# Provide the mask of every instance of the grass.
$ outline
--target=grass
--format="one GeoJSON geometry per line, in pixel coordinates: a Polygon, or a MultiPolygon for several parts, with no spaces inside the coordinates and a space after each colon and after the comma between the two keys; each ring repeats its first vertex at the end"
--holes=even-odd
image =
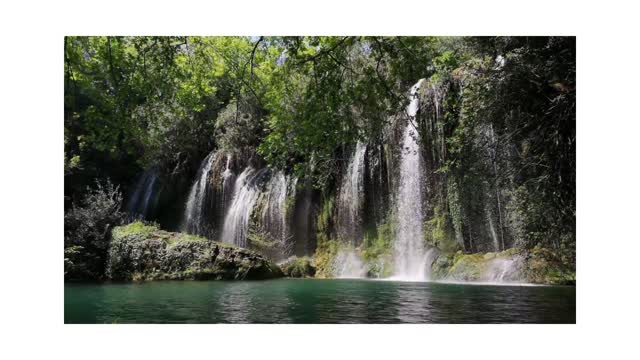
{"type": "Polygon", "coordinates": [[[114,239],[122,238],[127,236],[134,235],[148,236],[155,232],[160,230],[158,226],[154,224],[146,224],[141,221],[136,221],[129,224],[121,226],[115,227],[112,234],[114,239]]]}

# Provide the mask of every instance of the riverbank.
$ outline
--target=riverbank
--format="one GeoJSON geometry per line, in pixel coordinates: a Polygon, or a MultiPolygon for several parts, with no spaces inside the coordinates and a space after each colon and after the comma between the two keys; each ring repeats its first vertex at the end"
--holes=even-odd
{"type": "MultiPolygon", "coordinates": [[[[324,278],[345,277],[335,269],[331,272],[318,271],[315,257],[292,257],[277,265],[259,252],[183,233],[164,231],[154,225],[135,222],[114,228],[107,256],[104,280],[122,281],[173,280],[260,280],[284,277],[305,278],[324,278]]],[[[461,252],[449,253],[433,249],[425,261],[425,270],[430,281],[484,283],[524,283],[550,285],[575,285],[575,268],[567,258],[547,249],[536,247],[532,249],[509,249],[501,252],[465,254],[461,252]]],[[[385,262],[389,258],[384,256],[366,261],[358,260],[358,250],[354,249],[352,258],[333,258],[330,262],[336,268],[345,266],[341,262],[356,260],[362,268],[355,277],[382,278],[391,278],[391,264],[385,262]]],[[[73,263],[65,261],[65,281],[85,280],[68,275],[74,275],[73,263]]]]}

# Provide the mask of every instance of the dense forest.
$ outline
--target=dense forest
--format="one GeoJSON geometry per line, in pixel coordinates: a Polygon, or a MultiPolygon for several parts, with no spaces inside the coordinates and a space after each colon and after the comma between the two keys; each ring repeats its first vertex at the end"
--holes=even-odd
{"type": "Polygon", "coordinates": [[[285,274],[298,273],[336,276],[336,266],[359,267],[340,270],[372,277],[391,276],[410,257],[428,258],[429,273],[460,271],[488,257],[479,254],[526,254],[528,267],[557,265],[540,283],[552,276],[575,282],[576,171],[575,64],[575,37],[107,37],[65,37],[64,47],[65,276],[70,279],[115,279],[116,270],[142,272],[155,248],[125,243],[143,233],[167,234],[211,240],[249,249],[274,262],[291,261],[281,267],[285,274]]]}

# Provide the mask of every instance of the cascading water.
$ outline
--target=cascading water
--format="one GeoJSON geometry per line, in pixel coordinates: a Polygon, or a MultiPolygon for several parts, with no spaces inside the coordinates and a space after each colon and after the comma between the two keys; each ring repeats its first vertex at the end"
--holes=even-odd
{"type": "Polygon", "coordinates": [[[256,171],[251,167],[247,167],[237,178],[234,185],[234,194],[232,202],[225,217],[222,236],[222,241],[242,247],[247,247],[247,236],[250,216],[260,192],[257,182],[267,170],[265,169],[256,171]]]}
{"type": "Polygon", "coordinates": [[[127,208],[129,213],[142,215],[142,217],[147,218],[152,210],[153,204],[157,197],[157,192],[159,184],[158,177],[152,168],[144,173],[136,184],[135,189],[128,203],[127,208]]]}
{"type": "MultiPolygon", "coordinates": [[[[287,206],[286,202],[290,179],[281,170],[272,176],[266,187],[267,195],[267,206],[264,208],[262,216],[264,225],[272,236],[279,242],[282,249],[287,247],[289,232],[287,224],[287,206]]],[[[281,254],[285,256],[288,254],[281,254]]]]}
{"type": "Polygon", "coordinates": [[[227,156],[226,164],[225,169],[222,175],[223,180],[222,181],[222,199],[223,209],[226,209],[226,206],[232,201],[233,193],[233,188],[235,181],[235,174],[231,171],[230,166],[231,160],[231,156],[227,156]]]}
{"type": "Polygon", "coordinates": [[[520,267],[522,263],[522,258],[518,256],[516,256],[509,258],[497,258],[490,261],[483,275],[483,280],[485,281],[497,283],[505,283],[522,282],[520,271],[520,267]]]}
{"type": "Polygon", "coordinates": [[[292,250],[297,256],[312,255],[315,250],[315,243],[312,238],[312,234],[314,230],[313,225],[312,207],[313,205],[311,181],[307,178],[304,181],[299,190],[297,185],[298,179],[294,178],[293,183],[291,187],[294,192],[293,194],[296,198],[292,213],[290,217],[291,222],[290,229],[294,240],[292,245],[292,250]]]}
{"type": "Polygon", "coordinates": [[[340,249],[333,260],[333,275],[337,278],[365,278],[367,274],[367,268],[365,264],[354,250],[340,249]]]}
{"type": "Polygon", "coordinates": [[[355,150],[349,162],[346,173],[341,184],[338,200],[338,225],[340,236],[353,245],[357,245],[358,240],[361,236],[360,232],[361,226],[361,214],[360,216],[364,188],[363,184],[365,165],[364,161],[365,159],[366,145],[358,141],[355,150]]]}
{"type": "Polygon", "coordinates": [[[494,223],[492,214],[491,213],[487,206],[485,206],[485,213],[487,221],[489,232],[490,235],[493,243],[493,250],[497,252],[501,250],[500,248],[500,244],[496,231],[494,223]]]}
{"type": "Polygon", "coordinates": [[[392,279],[414,281],[424,281],[430,279],[430,261],[433,255],[433,251],[426,251],[423,242],[423,214],[422,203],[423,199],[422,182],[422,172],[423,168],[419,145],[413,123],[419,107],[417,92],[424,80],[423,78],[410,89],[410,103],[407,108],[409,119],[404,131],[403,142],[403,148],[400,163],[400,176],[398,190],[395,198],[398,227],[394,247],[394,270],[392,279]]]}
{"type": "Polygon", "coordinates": [[[205,230],[204,208],[206,195],[210,186],[209,181],[212,166],[218,154],[212,152],[204,159],[199,169],[197,179],[192,185],[186,205],[183,217],[182,228],[183,231],[195,234],[203,234],[205,230]]]}

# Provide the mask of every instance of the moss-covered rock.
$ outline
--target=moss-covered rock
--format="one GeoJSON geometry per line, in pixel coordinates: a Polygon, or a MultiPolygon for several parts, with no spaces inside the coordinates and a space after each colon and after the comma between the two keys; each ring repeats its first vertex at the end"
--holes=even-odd
{"type": "Polygon", "coordinates": [[[432,265],[432,277],[436,279],[441,279],[446,278],[450,268],[453,266],[454,260],[454,254],[442,254],[437,256],[432,265]]]}
{"type": "Polygon", "coordinates": [[[465,254],[457,253],[454,257],[452,266],[449,269],[446,276],[449,279],[463,281],[479,281],[482,279],[487,261],[484,258],[483,254],[465,254]]]}
{"type": "Polygon", "coordinates": [[[465,254],[460,251],[454,254],[448,253],[439,253],[432,264],[432,280],[475,281],[497,281],[557,285],[566,285],[575,284],[575,268],[572,262],[566,261],[567,257],[548,249],[540,248],[535,248],[527,250],[512,248],[501,252],[493,253],[483,253],[465,254]]]}
{"type": "Polygon", "coordinates": [[[283,276],[281,269],[256,252],[205,239],[201,237],[180,233],[174,233],[161,230],[156,226],[135,222],[114,229],[107,264],[107,277],[113,280],[208,280],[213,279],[220,280],[267,279],[283,276]]]}
{"type": "Polygon", "coordinates": [[[338,242],[334,240],[328,240],[324,234],[318,232],[318,246],[316,250],[315,257],[316,271],[316,277],[323,278],[332,278],[332,268],[333,260],[338,252],[339,246],[338,242]]]}
{"type": "Polygon", "coordinates": [[[367,268],[367,278],[386,278],[391,276],[393,271],[393,263],[391,254],[384,254],[375,258],[365,259],[367,268]]]}
{"type": "Polygon", "coordinates": [[[316,274],[316,268],[314,263],[312,259],[308,257],[291,257],[283,263],[280,266],[283,272],[284,276],[296,278],[303,278],[314,277],[316,274]]]}
{"type": "Polygon", "coordinates": [[[529,282],[533,283],[544,284],[573,285],[576,281],[575,274],[575,266],[571,263],[563,260],[563,256],[548,249],[536,247],[529,251],[525,254],[526,266],[524,269],[524,273],[529,282]]]}

